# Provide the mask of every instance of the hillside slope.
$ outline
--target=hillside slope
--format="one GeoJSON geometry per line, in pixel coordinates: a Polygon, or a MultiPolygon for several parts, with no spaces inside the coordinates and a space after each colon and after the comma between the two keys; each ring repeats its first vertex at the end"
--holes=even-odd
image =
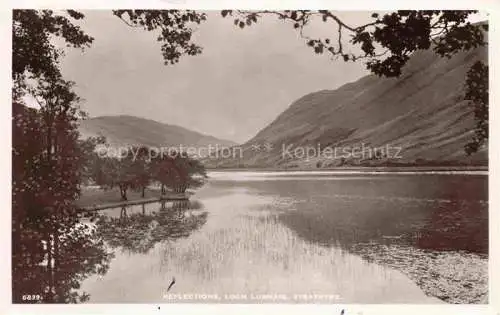
{"type": "Polygon", "coordinates": [[[486,149],[470,157],[465,155],[464,146],[472,136],[474,124],[472,106],[463,100],[465,76],[470,66],[478,60],[486,61],[488,48],[480,48],[473,51],[459,53],[450,59],[440,58],[431,51],[417,51],[403,70],[403,75],[399,78],[380,78],[371,74],[355,82],[347,84],[336,90],[324,90],[306,95],[294,102],[268,126],[263,129],[253,138],[242,146],[243,154],[241,158],[223,159],[213,159],[207,162],[208,167],[327,167],[343,165],[388,165],[392,163],[429,165],[462,164],[487,165],[487,153],[486,149]],[[396,159],[395,154],[371,160],[366,154],[361,158],[343,154],[337,154],[332,158],[331,151],[327,156],[317,153],[327,147],[342,149],[352,147],[382,148],[389,145],[393,148],[400,147],[401,151],[396,159]],[[284,148],[296,148],[300,146],[307,148],[321,148],[307,158],[295,153],[292,158],[284,148]]]}
{"type": "Polygon", "coordinates": [[[106,137],[108,143],[113,147],[136,145],[142,145],[160,147],[172,147],[185,146],[201,147],[211,145],[217,145],[225,147],[235,145],[235,143],[227,140],[220,139],[183,128],[178,126],[161,123],[156,121],[132,116],[120,115],[122,116],[104,116],[87,119],[80,122],[79,130],[83,138],[101,135],[106,137]]]}

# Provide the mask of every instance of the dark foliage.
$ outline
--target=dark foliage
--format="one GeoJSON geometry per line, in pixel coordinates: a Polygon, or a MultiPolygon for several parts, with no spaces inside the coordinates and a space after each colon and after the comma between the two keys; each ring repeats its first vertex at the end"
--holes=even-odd
{"type": "Polygon", "coordinates": [[[189,10],[184,11],[174,10],[114,10],[113,14],[122,20],[129,26],[142,28],[148,31],[160,31],[157,40],[162,43],[161,50],[164,58],[165,64],[173,64],[177,63],[182,55],[196,55],[202,53],[202,48],[191,41],[193,29],[189,26],[199,24],[206,20],[206,15],[203,13],[199,13],[189,10]]]}
{"type": "Polygon", "coordinates": [[[488,140],[489,120],[489,114],[488,99],[489,95],[488,88],[488,66],[481,62],[476,62],[471,68],[467,74],[465,99],[470,100],[474,107],[474,112],[476,124],[475,134],[472,141],[466,145],[465,149],[468,154],[471,154],[478,151],[480,147],[484,145],[488,140]]]}
{"type": "Polygon", "coordinates": [[[72,20],[79,20],[84,18],[84,14],[71,10],[66,11],[68,16],[55,14],[52,10],[13,10],[12,47],[13,58],[12,71],[13,80],[19,84],[15,88],[22,89],[25,78],[60,78],[61,76],[59,65],[60,58],[63,54],[63,50],[55,46],[51,40],[53,38],[58,38],[63,40],[67,46],[78,48],[88,47],[92,43],[93,38],[83,32],[78,26],[74,25],[72,20]]]}

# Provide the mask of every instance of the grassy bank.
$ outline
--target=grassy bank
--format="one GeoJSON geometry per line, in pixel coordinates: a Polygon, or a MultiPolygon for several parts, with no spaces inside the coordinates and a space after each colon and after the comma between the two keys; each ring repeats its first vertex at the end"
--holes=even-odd
{"type": "MultiPolygon", "coordinates": [[[[76,201],[76,205],[81,208],[86,207],[111,203],[118,203],[122,201],[119,190],[117,189],[103,190],[96,187],[84,187],[82,189],[80,198],[76,201]]],[[[137,201],[150,199],[156,197],[160,198],[161,194],[161,189],[151,188],[146,189],[144,198],[142,197],[141,192],[131,191],[133,190],[127,192],[128,201],[137,201]]]]}

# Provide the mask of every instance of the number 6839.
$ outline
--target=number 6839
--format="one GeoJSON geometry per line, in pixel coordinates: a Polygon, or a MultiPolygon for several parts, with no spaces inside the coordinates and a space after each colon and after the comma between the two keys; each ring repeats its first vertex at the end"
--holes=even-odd
{"type": "Polygon", "coordinates": [[[38,294],[24,294],[26,295],[22,295],[22,300],[25,301],[38,301],[42,299],[42,296],[38,294]]]}

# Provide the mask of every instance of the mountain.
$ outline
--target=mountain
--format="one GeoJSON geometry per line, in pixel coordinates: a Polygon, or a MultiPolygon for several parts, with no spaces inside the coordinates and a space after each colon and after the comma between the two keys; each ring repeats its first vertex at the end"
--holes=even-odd
{"type": "Polygon", "coordinates": [[[472,138],[474,123],[472,106],[464,100],[464,86],[466,74],[470,66],[478,60],[487,61],[487,46],[470,51],[458,53],[450,59],[439,57],[431,51],[418,51],[414,53],[399,78],[381,78],[372,74],[334,90],[324,90],[308,94],[295,101],[269,125],[263,129],[253,138],[241,146],[241,154],[235,151],[235,158],[214,158],[204,162],[210,167],[309,167],[313,168],[346,165],[487,165],[487,148],[469,157],[464,153],[464,145],[472,138]],[[378,149],[389,148],[392,153],[356,155],[352,154],[352,148],[378,149]],[[301,153],[309,149],[309,157],[301,153]],[[320,154],[329,148],[328,154],[320,154]],[[399,147],[399,156],[395,154],[399,147]]]}
{"type": "Polygon", "coordinates": [[[107,141],[111,147],[121,147],[135,145],[143,145],[151,147],[170,147],[179,148],[179,146],[196,148],[212,146],[227,147],[237,145],[234,142],[220,139],[206,135],[178,126],[161,123],[156,121],[133,116],[123,115],[117,116],[101,116],[80,121],[79,131],[83,139],[92,136],[105,136],[107,141]]]}

